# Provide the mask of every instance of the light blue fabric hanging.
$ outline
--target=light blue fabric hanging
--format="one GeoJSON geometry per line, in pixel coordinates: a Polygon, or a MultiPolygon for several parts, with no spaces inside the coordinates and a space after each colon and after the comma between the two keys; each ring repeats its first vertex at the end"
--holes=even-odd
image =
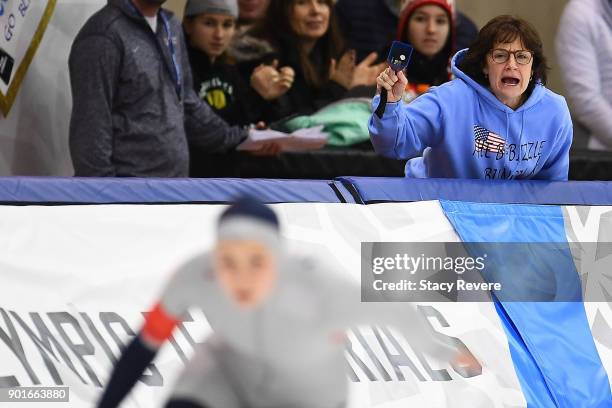
{"type": "MultiPolygon", "coordinates": [[[[579,301],[528,302],[496,301],[495,305],[507,335],[511,355],[528,407],[587,408],[612,408],[612,395],[608,378],[595,346],[587,319],[583,303],[579,301]]],[[[563,213],[560,207],[548,206],[493,204],[441,201],[442,208],[463,242],[485,243],[493,239],[497,242],[561,243],[560,248],[567,243],[563,213]]],[[[579,284],[578,275],[569,273],[575,268],[568,246],[565,253],[558,257],[553,265],[543,261],[540,267],[545,277],[558,280],[554,290],[564,293],[564,301],[580,294],[576,289],[579,284]]],[[[518,272],[533,271],[533,265],[537,265],[537,256],[530,262],[529,258],[515,267],[518,272]]],[[[492,257],[504,256],[500,251],[493,251],[492,257]]]]}

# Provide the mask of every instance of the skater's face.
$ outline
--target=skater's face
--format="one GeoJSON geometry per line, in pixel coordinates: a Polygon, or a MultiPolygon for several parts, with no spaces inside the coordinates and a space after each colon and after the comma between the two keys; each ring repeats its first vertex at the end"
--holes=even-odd
{"type": "Polygon", "coordinates": [[[217,245],[215,252],[215,270],[217,278],[224,292],[241,307],[247,309],[256,307],[265,301],[274,287],[277,278],[276,259],[272,252],[264,245],[257,241],[251,240],[221,240],[217,245]]]}

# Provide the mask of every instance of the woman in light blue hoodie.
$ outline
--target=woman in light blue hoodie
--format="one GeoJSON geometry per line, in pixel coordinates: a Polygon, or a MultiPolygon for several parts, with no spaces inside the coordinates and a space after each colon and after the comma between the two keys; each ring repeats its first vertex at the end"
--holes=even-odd
{"type": "MultiPolygon", "coordinates": [[[[408,83],[405,74],[387,69],[377,79],[378,90],[387,89],[388,103],[380,116],[374,112],[369,123],[370,137],[377,153],[397,159],[408,159],[423,155],[409,161],[406,167],[406,176],[414,177],[492,179],[522,179],[567,180],[573,129],[569,112],[565,99],[545,88],[547,67],[540,38],[533,26],[521,19],[509,16],[499,16],[487,23],[470,49],[458,52],[453,58],[452,69],[455,79],[428,92],[408,105],[400,102],[408,83]]],[[[381,98],[378,94],[373,101],[373,112],[377,110],[381,98]]]]}

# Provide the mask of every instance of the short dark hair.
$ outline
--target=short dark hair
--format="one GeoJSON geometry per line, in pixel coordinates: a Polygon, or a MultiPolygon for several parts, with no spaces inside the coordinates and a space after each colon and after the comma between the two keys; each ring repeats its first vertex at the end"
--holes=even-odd
{"type": "Polygon", "coordinates": [[[501,15],[490,20],[480,31],[475,41],[470,47],[462,61],[460,61],[457,67],[477,82],[485,86],[489,86],[488,79],[484,76],[483,69],[486,65],[486,58],[495,45],[500,43],[504,44],[513,42],[518,38],[526,49],[533,53],[533,81],[530,82],[526,92],[529,96],[538,81],[546,86],[548,66],[543,51],[543,45],[540,37],[533,25],[521,18],[508,15],[501,15]]]}

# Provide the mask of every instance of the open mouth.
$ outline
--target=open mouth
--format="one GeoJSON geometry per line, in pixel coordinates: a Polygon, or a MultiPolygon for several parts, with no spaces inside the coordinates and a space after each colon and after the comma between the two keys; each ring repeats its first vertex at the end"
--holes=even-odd
{"type": "Polygon", "coordinates": [[[322,26],[323,24],[323,22],[314,21],[312,22],[307,22],[306,25],[310,28],[318,28],[322,26]]]}
{"type": "Polygon", "coordinates": [[[517,78],[511,77],[503,77],[502,79],[502,83],[507,86],[517,86],[520,82],[521,81],[517,78]]]}
{"type": "Polygon", "coordinates": [[[252,299],[252,295],[250,291],[240,290],[239,289],[236,293],[236,297],[239,302],[242,303],[246,303],[251,301],[252,299]]]}

